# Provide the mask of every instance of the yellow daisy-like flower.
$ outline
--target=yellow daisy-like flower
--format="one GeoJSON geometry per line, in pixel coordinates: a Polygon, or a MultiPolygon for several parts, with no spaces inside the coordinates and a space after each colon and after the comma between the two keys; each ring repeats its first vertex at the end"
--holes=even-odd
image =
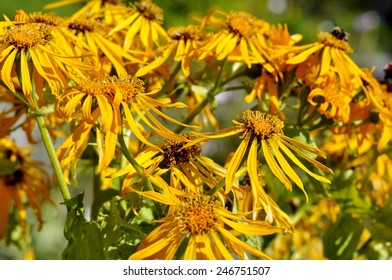
{"type": "MultiPolygon", "coordinates": [[[[218,30],[211,34],[207,40],[206,44],[202,49],[201,59],[209,55],[211,55],[217,59],[221,60],[226,58],[231,61],[243,61],[249,68],[253,64],[261,64],[268,72],[272,73],[276,72],[274,66],[272,65],[270,55],[268,49],[269,48],[267,40],[265,36],[270,27],[268,23],[260,19],[256,18],[250,14],[245,12],[234,12],[230,14],[224,14],[226,19],[224,23],[220,23],[218,30]]],[[[205,19],[206,22],[213,14],[209,14],[205,19]]]]}
{"type": "Polygon", "coordinates": [[[178,125],[183,125],[183,124],[162,112],[159,108],[175,107],[184,109],[185,105],[181,103],[170,103],[170,98],[165,98],[156,100],[149,96],[155,94],[159,89],[146,93],[144,87],[144,82],[135,77],[131,76],[118,78],[114,76],[109,76],[87,81],[80,81],[79,85],[70,88],[64,92],[60,98],[58,112],[65,120],[69,122],[73,120],[80,121],[80,125],[76,129],[72,135],[59,147],[58,154],[60,159],[65,160],[64,166],[67,166],[69,162],[73,162],[78,158],[74,155],[80,155],[88,141],[89,132],[95,124],[97,127],[97,136],[98,152],[100,156],[100,169],[106,168],[113,158],[118,136],[122,131],[123,126],[128,127],[131,131],[140,141],[149,146],[157,147],[148,141],[140,127],[143,122],[148,128],[152,130],[152,134],[171,139],[184,140],[185,138],[172,132],[162,124],[153,114],[154,113],[178,125]],[[123,113],[125,117],[125,122],[122,121],[123,113]],[[135,112],[137,117],[133,117],[135,112]]]}
{"type": "Polygon", "coordinates": [[[86,4],[78,10],[70,17],[74,19],[80,18],[84,18],[87,16],[92,16],[92,17],[104,15],[104,19],[105,23],[109,24],[113,24],[118,21],[119,16],[121,19],[124,12],[125,7],[121,5],[122,0],[64,0],[52,3],[51,3],[44,6],[44,9],[55,9],[61,7],[78,3],[86,2],[86,4]]]}
{"type": "Polygon", "coordinates": [[[174,192],[172,187],[163,184],[159,184],[162,188],[162,193],[149,191],[143,192],[137,191],[131,188],[129,190],[137,193],[142,196],[146,197],[167,205],[170,207],[166,216],[155,222],[163,223],[150,233],[140,244],[137,251],[128,258],[132,260],[145,259],[173,259],[178,249],[183,242],[188,242],[183,255],[177,257],[187,260],[206,260],[227,259],[231,260],[235,258],[240,259],[248,259],[248,253],[259,258],[270,259],[268,255],[250,246],[240,239],[240,235],[245,235],[260,236],[273,234],[282,231],[281,228],[272,226],[266,222],[248,220],[241,215],[232,213],[227,210],[223,202],[216,196],[210,196],[203,194],[201,190],[194,192],[186,192],[179,190],[174,192]]]}
{"type": "Polygon", "coordinates": [[[127,76],[127,71],[125,67],[125,63],[141,63],[142,61],[131,55],[116,43],[111,41],[106,35],[109,31],[108,26],[99,20],[92,18],[71,18],[67,23],[67,29],[75,35],[81,41],[86,43],[95,56],[95,64],[100,64],[101,70],[106,74],[111,73],[113,67],[116,71],[118,76],[127,76]]]}
{"type": "Polygon", "coordinates": [[[288,48],[289,52],[283,51],[284,55],[292,56],[285,62],[289,65],[297,65],[299,70],[302,64],[307,66],[302,67],[302,71],[297,71],[297,76],[302,79],[304,79],[306,83],[310,83],[314,82],[312,75],[307,80],[307,74],[309,73],[309,69],[317,69],[317,76],[329,75],[328,73],[332,71],[338,73],[339,81],[343,88],[348,87],[349,85],[353,86],[356,90],[363,89],[367,93],[365,85],[368,80],[367,76],[354,62],[347,54],[353,52],[352,48],[347,41],[348,37],[347,33],[341,28],[337,27],[331,32],[326,32],[322,31],[318,33],[320,41],[302,46],[292,47],[288,48]]]}
{"type": "Polygon", "coordinates": [[[24,230],[26,226],[26,208],[29,206],[33,211],[39,223],[40,229],[43,223],[40,210],[42,201],[50,201],[49,192],[49,183],[48,176],[41,164],[32,160],[26,150],[19,149],[13,141],[7,138],[0,138],[0,160],[2,168],[0,172],[0,238],[3,238],[8,224],[8,220],[12,204],[18,212],[21,226],[24,230]]]}
{"type": "Polygon", "coordinates": [[[169,38],[165,30],[162,26],[163,22],[163,12],[161,8],[156,5],[150,0],[143,0],[138,2],[133,3],[131,13],[129,17],[121,21],[115,28],[111,30],[110,34],[126,29],[127,31],[124,40],[124,49],[128,50],[133,48],[132,46],[136,40],[142,44],[146,50],[150,51],[156,46],[160,46],[164,42],[168,42],[169,38]]]}
{"type": "MultiPolygon", "coordinates": [[[[54,95],[58,94],[61,88],[67,87],[67,78],[85,77],[82,71],[87,70],[92,70],[92,66],[74,57],[72,42],[64,45],[62,40],[58,40],[54,33],[56,27],[43,23],[38,22],[16,23],[12,22],[8,20],[0,24],[3,28],[0,31],[0,53],[1,81],[14,93],[17,87],[21,87],[22,91],[30,105],[34,107],[38,107],[37,97],[33,97],[33,80],[37,93],[42,95],[42,90],[46,81],[54,95]]],[[[38,101],[43,102],[44,98],[40,96],[38,101]]]]}
{"type": "Polygon", "coordinates": [[[195,26],[188,26],[186,27],[181,27],[171,28],[168,30],[168,34],[171,40],[167,45],[161,48],[158,48],[156,52],[160,54],[156,59],[149,63],[145,66],[141,68],[136,72],[136,76],[142,76],[146,74],[150,71],[155,69],[159,67],[168,60],[170,56],[173,56],[172,60],[174,61],[181,62],[182,71],[187,78],[190,74],[190,65],[192,60],[197,60],[199,55],[201,45],[203,44],[201,29],[195,26]]]}
{"type": "Polygon", "coordinates": [[[258,111],[247,110],[234,122],[234,126],[212,133],[194,133],[200,137],[197,141],[202,141],[217,138],[221,138],[239,134],[243,140],[235,152],[227,168],[226,183],[226,194],[230,191],[234,184],[236,177],[236,173],[241,165],[246,154],[247,160],[246,166],[252,185],[253,199],[257,202],[260,185],[258,183],[258,149],[260,148],[266,162],[274,175],[285,185],[288,190],[292,191],[292,185],[289,179],[293,180],[298,187],[302,189],[307,197],[307,195],[300,178],[286,159],[284,154],[301,169],[317,180],[326,183],[330,183],[329,179],[311,172],[297,157],[295,153],[323,171],[333,174],[332,170],[306,154],[303,150],[320,157],[325,158],[324,153],[319,150],[304,144],[296,140],[286,136],[283,131],[284,123],[277,118],[269,114],[258,111]]]}
{"type": "MultiPolygon", "coordinates": [[[[145,172],[149,176],[162,176],[169,171],[170,175],[170,185],[176,188],[181,188],[181,184],[187,188],[191,188],[195,191],[194,186],[201,186],[204,184],[211,188],[217,185],[221,179],[225,176],[226,170],[212,160],[206,157],[201,155],[202,147],[198,144],[186,146],[192,139],[187,138],[182,141],[167,139],[159,145],[161,150],[152,147],[140,152],[135,160],[144,168],[145,172]]],[[[110,176],[112,178],[126,174],[123,183],[123,191],[126,191],[128,187],[135,183],[134,179],[139,175],[131,164],[110,176]]]]}

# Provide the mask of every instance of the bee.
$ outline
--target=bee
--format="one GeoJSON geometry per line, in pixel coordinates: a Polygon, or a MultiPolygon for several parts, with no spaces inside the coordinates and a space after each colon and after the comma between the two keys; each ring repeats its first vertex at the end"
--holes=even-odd
{"type": "Polygon", "coordinates": [[[350,34],[343,29],[344,28],[339,27],[335,27],[331,32],[332,35],[336,38],[344,41],[348,41],[348,39],[350,35],[350,34]]]}

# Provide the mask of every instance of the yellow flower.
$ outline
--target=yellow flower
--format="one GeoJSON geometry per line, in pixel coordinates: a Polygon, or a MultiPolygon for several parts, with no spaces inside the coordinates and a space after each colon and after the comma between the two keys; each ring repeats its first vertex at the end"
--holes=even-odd
{"type": "MultiPolygon", "coordinates": [[[[187,188],[193,188],[194,192],[194,186],[201,186],[204,184],[211,188],[217,185],[221,179],[225,176],[226,169],[222,167],[207,157],[201,155],[202,147],[198,144],[186,146],[192,139],[187,138],[182,141],[167,139],[159,145],[160,151],[157,148],[151,147],[139,153],[136,160],[144,169],[147,176],[164,176],[165,173],[169,172],[170,180],[170,185],[177,188],[181,188],[181,183],[187,188]]],[[[135,184],[134,179],[138,174],[131,164],[110,176],[112,178],[126,174],[123,184],[123,191],[127,191],[127,188],[135,184]]]]}
{"type": "Polygon", "coordinates": [[[139,49],[138,47],[134,48],[132,47],[135,42],[140,43],[148,51],[152,50],[156,46],[160,46],[162,42],[168,42],[169,38],[165,30],[161,25],[163,24],[163,12],[161,8],[156,5],[150,0],[141,0],[143,1],[136,2],[132,5],[131,14],[128,18],[123,19],[109,34],[110,35],[116,32],[126,29],[127,31],[124,40],[124,49],[128,50],[131,49],[139,49]]]}
{"type": "MultiPolygon", "coordinates": [[[[245,12],[235,12],[228,14],[222,13],[226,19],[223,23],[219,21],[218,29],[208,37],[206,45],[202,49],[202,54],[200,59],[210,55],[221,61],[226,58],[230,61],[240,61],[245,63],[250,68],[252,64],[261,64],[268,72],[272,73],[276,72],[274,65],[271,64],[271,60],[268,48],[269,48],[267,40],[265,36],[270,27],[268,23],[260,19],[256,18],[250,14],[245,12]]],[[[205,19],[207,22],[213,14],[209,14],[205,19]]]]}
{"type": "MultiPolygon", "coordinates": [[[[260,65],[253,65],[252,71],[256,70],[257,76],[258,76],[254,84],[251,92],[245,96],[245,101],[249,103],[256,99],[262,108],[268,107],[268,112],[274,115],[279,114],[280,119],[284,119],[283,113],[282,113],[279,99],[282,91],[281,89],[281,85],[277,84],[276,74],[269,72],[260,65]]],[[[271,25],[267,35],[269,42],[271,53],[279,52],[280,48],[285,48],[294,44],[301,40],[302,36],[298,34],[290,35],[288,31],[287,25],[277,24],[279,25],[271,25]]],[[[288,72],[291,70],[284,68],[289,68],[286,63],[287,57],[283,56],[273,57],[274,67],[281,73],[288,72]]],[[[281,84],[285,84],[286,82],[281,81],[281,84]]],[[[283,76],[279,77],[283,79],[283,76]]]]}
{"type": "Polygon", "coordinates": [[[92,18],[70,18],[67,23],[67,29],[77,37],[82,42],[86,42],[89,48],[94,55],[94,64],[100,65],[101,71],[105,74],[111,73],[113,67],[115,69],[118,76],[127,76],[127,71],[125,67],[125,63],[141,63],[140,60],[131,55],[115,42],[110,40],[105,36],[109,31],[109,26],[101,22],[100,20],[92,18]]]}
{"type": "Polygon", "coordinates": [[[227,168],[226,183],[226,194],[230,191],[233,186],[237,176],[236,174],[246,155],[246,165],[250,180],[254,182],[252,185],[253,191],[253,199],[257,202],[260,185],[258,183],[258,150],[260,148],[266,162],[274,175],[285,185],[288,190],[292,191],[292,185],[289,179],[293,180],[298,187],[302,189],[307,197],[303,184],[300,178],[285,158],[284,154],[301,169],[317,180],[326,183],[331,183],[328,179],[312,172],[302,163],[298,159],[294,153],[300,156],[323,171],[333,173],[330,169],[309,156],[300,149],[302,149],[312,154],[325,158],[324,153],[316,149],[284,135],[283,129],[284,123],[280,120],[272,115],[256,111],[246,110],[237,121],[233,121],[234,126],[212,133],[193,133],[200,137],[197,141],[202,141],[217,138],[239,135],[243,139],[235,152],[227,168]]]}
{"type": "Polygon", "coordinates": [[[279,94],[278,89],[276,85],[276,78],[271,74],[263,69],[262,68],[261,74],[256,80],[253,86],[252,90],[249,94],[245,96],[245,101],[250,104],[253,100],[257,99],[259,103],[263,106],[267,106],[270,114],[275,115],[280,113],[280,117],[283,118],[285,117],[281,111],[281,108],[279,100],[279,94]]]}
{"type": "Polygon", "coordinates": [[[64,92],[60,98],[58,112],[67,122],[74,120],[80,123],[77,128],[59,148],[57,152],[59,157],[62,161],[63,168],[76,160],[83,150],[88,142],[89,132],[96,124],[96,136],[98,152],[100,158],[99,165],[99,170],[106,168],[110,163],[114,156],[118,134],[122,132],[123,127],[129,128],[136,138],[148,146],[156,146],[147,139],[143,132],[143,128],[140,127],[143,122],[152,131],[152,135],[157,135],[169,139],[184,140],[185,138],[174,133],[164,126],[160,122],[153,114],[154,113],[178,125],[183,125],[183,124],[162,112],[159,108],[175,107],[183,109],[185,105],[179,102],[171,104],[169,98],[155,100],[149,96],[156,93],[159,89],[146,93],[143,81],[133,76],[122,77],[108,76],[85,81],[80,81],[78,85],[71,87],[64,92]],[[122,118],[123,113],[125,117],[123,122],[122,118]],[[133,117],[135,112],[137,117],[133,117]]]}
{"type": "MultiPolygon", "coordinates": [[[[347,52],[354,52],[347,41],[348,37],[347,33],[341,28],[335,27],[331,33],[322,31],[318,33],[320,39],[318,42],[300,46],[290,47],[286,49],[287,51],[280,52],[278,53],[292,56],[285,62],[290,65],[297,65],[297,75],[300,79],[304,79],[305,83],[314,83],[314,75],[317,77],[321,76],[329,75],[330,72],[336,72],[339,78],[339,83],[342,89],[350,88],[352,87],[356,90],[363,89],[367,94],[367,90],[365,86],[368,81],[368,77],[354,62],[348,55],[347,52]],[[307,77],[309,72],[315,74],[307,77]],[[309,70],[309,69],[317,70],[315,72],[309,70]]],[[[346,93],[342,91],[341,95],[345,95],[346,93]]]]}
{"type": "Polygon", "coordinates": [[[171,28],[168,30],[168,34],[171,40],[168,44],[156,50],[156,53],[161,53],[156,59],[149,63],[145,66],[141,68],[136,72],[136,76],[142,76],[150,71],[155,69],[159,67],[172,56],[173,61],[181,62],[182,71],[187,78],[190,74],[190,65],[192,60],[197,60],[198,58],[201,45],[203,43],[201,29],[197,27],[193,26],[189,26],[185,27],[181,27],[171,28]]]}
{"type": "Polygon", "coordinates": [[[333,72],[331,71],[319,77],[315,83],[314,87],[309,94],[307,98],[308,101],[311,105],[316,106],[319,113],[326,116],[327,118],[331,118],[335,121],[341,121],[344,123],[348,123],[350,116],[350,104],[352,100],[356,93],[355,89],[349,84],[345,84],[341,83],[339,77],[333,72]]]}
{"type": "Polygon", "coordinates": [[[22,91],[31,107],[40,107],[44,101],[42,93],[46,81],[54,95],[58,94],[61,88],[67,87],[67,78],[84,77],[83,71],[93,69],[91,65],[83,62],[79,58],[75,58],[72,42],[68,42],[65,44],[61,37],[56,36],[56,31],[57,27],[46,23],[30,21],[25,23],[13,22],[6,19],[6,22],[0,23],[3,27],[0,31],[0,56],[1,79],[10,91],[15,92],[17,87],[21,87],[22,91]],[[39,95],[39,105],[36,97],[33,97],[33,80],[36,91],[39,95]]]}
{"type": "Polygon", "coordinates": [[[375,201],[378,206],[383,207],[385,206],[392,191],[392,188],[390,182],[392,182],[392,161],[390,157],[386,154],[380,154],[376,159],[375,168],[371,173],[369,177],[372,187],[370,191],[370,197],[375,201]]]}
{"type": "MultiPolygon", "coordinates": [[[[238,186],[234,185],[233,189],[238,198],[239,209],[243,212],[249,212],[253,220],[259,219],[263,219],[272,225],[272,224],[276,223],[277,226],[285,229],[285,233],[294,233],[294,226],[289,217],[279,206],[269,194],[264,190],[266,183],[264,178],[266,173],[261,170],[258,173],[258,181],[251,180],[249,176],[246,174],[238,186]],[[253,193],[257,189],[257,194],[253,193]],[[253,199],[257,195],[257,200],[253,199]],[[261,208],[264,211],[260,211],[261,208]]],[[[246,173],[246,168],[244,168],[238,172],[239,174],[246,173]]]]}
{"type": "Polygon", "coordinates": [[[7,138],[0,138],[0,158],[2,169],[0,172],[0,238],[3,238],[8,224],[8,218],[13,205],[18,212],[21,226],[25,231],[26,223],[26,209],[28,205],[33,211],[39,223],[39,228],[41,228],[43,221],[41,215],[40,208],[43,201],[50,201],[49,194],[49,183],[48,176],[41,164],[32,160],[27,151],[19,149],[13,141],[7,138]]]}
{"type": "Polygon", "coordinates": [[[71,17],[74,19],[81,18],[85,18],[86,16],[90,16],[94,17],[104,15],[104,22],[108,24],[112,24],[117,21],[118,17],[122,17],[123,11],[125,7],[121,5],[122,0],[63,0],[59,1],[45,5],[43,9],[54,9],[65,6],[70,5],[77,3],[85,2],[87,3],[74,13],[71,17]]]}
{"type": "Polygon", "coordinates": [[[239,237],[244,234],[248,235],[259,236],[268,235],[283,231],[281,228],[272,226],[266,222],[249,220],[238,214],[233,214],[226,209],[224,204],[218,197],[205,195],[199,190],[195,192],[186,192],[178,190],[174,193],[172,188],[167,185],[161,184],[162,189],[162,193],[150,191],[141,192],[130,188],[129,190],[137,193],[142,196],[149,198],[170,206],[165,217],[154,222],[163,223],[152,231],[140,244],[137,251],[128,258],[132,260],[145,259],[173,259],[178,249],[183,242],[187,242],[186,248],[182,256],[177,256],[183,259],[190,260],[239,259],[248,259],[248,253],[259,258],[270,259],[269,256],[247,244],[239,237]]]}

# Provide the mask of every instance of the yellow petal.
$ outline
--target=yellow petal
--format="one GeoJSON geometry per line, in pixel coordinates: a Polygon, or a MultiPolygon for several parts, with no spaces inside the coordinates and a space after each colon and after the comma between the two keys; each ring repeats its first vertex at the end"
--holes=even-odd
{"type": "Polygon", "coordinates": [[[222,259],[227,260],[234,260],[233,256],[232,256],[228,250],[222,242],[220,238],[215,231],[214,231],[210,233],[210,235],[214,243],[214,248],[216,245],[216,250],[222,257],[222,259]]]}
{"type": "Polygon", "coordinates": [[[266,141],[267,140],[262,140],[262,147],[263,153],[268,165],[270,168],[273,174],[284,184],[287,189],[291,191],[292,190],[292,186],[290,182],[287,178],[284,173],[275,160],[270,150],[266,141]]]}
{"type": "Polygon", "coordinates": [[[250,253],[255,256],[259,256],[259,257],[267,259],[271,259],[272,258],[262,252],[254,248],[242,241],[238,239],[228,231],[221,227],[219,227],[218,230],[221,234],[224,239],[225,239],[227,243],[230,242],[234,243],[234,244],[238,245],[242,248],[246,250],[250,253]]]}
{"type": "Polygon", "coordinates": [[[286,155],[288,155],[291,160],[293,160],[294,163],[311,176],[317,180],[323,182],[327,183],[331,183],[329,179],[326,178],[316,174],[312,172],[302,164],[288,148],[282,143],[278,142],[279,147],[281,148],[286,155]]]}
{"type": "Polygon", "coordinates": [[[13,92],[15,92],[15,88],[13,83],[12,80],[12,76],[11,74],[12,68],[14,64],[16,55],[18,51],[15,48],[8,56],[5,61],[2,67],[1,72],[1,79],[8,88],[13,92]]]}
{"type": "Polygon", "coordinates": [[[245,137],[243,141],[240,144],[229,163],[229,164],[227,168],[227,172],[225,182],[225,193],[229,193],[231,189],[234,184],[235,178],[235,174],[237,171],[241,163],[246,151],[249,144],[250,138],[251,137],[245,137]]]}
{"type": "Polygon", "coordinates": [[[254,184],[256,182],[258,182],[258,173],[257,148],[257,140],[258,139],[254,138],[251,145],[248,156],[247,164],[247,168],[250,179],[253,184],[252,183],[251,184],[252,190],[251,188],[253,200],[253,204],[254,208],[257,204],[258,200],[258,191],[257,186],[262,187],[258,185],[260,184],[254,184]]]}
{"type": "Polygon", "coordinates": [[[324,45],[319,43],[314,43],[316,44],[312,44],[311,47],[295,56],[291,58],[286,61],[287,64],[299,64],[303,62],[308,59],[309,56],[318,51],[324,47],[324,45]]]}
{"type": "MultiPolygon", "coordinates": [[[[277,146],[276,142],[281,142],[277,138],[275,142],[275,140],[270,140],[269,142],[276,158],[278,160],[279,164],[282,168],[284,173],[292,180],[293,180],[296,185],[302,190],[303,190],[307,199],[307,195],[304,189],[304,186],[301,180],[297,174],[291,167],[287,161],[284,157],[280,152],[278,147],[277,146]]],[[[293,154],[294,160],[291,156],[290,159],[294,161],[295,160],[297,159],[293,154]]]]}

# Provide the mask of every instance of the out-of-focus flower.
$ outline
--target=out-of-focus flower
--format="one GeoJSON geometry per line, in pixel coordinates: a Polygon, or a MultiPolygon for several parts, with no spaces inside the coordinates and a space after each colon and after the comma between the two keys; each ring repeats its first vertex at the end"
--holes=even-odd
{"type": "Polygon", "coordinates": [[[43,223],[40,210],[42,202],[46,201],[50,202],[49,191],[49,183],[48,176],[41,164],[32,160],[29,155],[28,151],[20,149],[16,146],[15,142],[7,138],[0,138],[0,160],[1,164],[0,179],[0,238],[4,238],[5,232],[7,228],[10,212],[13,206],[19,217],[19,223],[24,231],[27,223],[26,208],[30,207],[38,220],[40,229],[43,223]]]}

